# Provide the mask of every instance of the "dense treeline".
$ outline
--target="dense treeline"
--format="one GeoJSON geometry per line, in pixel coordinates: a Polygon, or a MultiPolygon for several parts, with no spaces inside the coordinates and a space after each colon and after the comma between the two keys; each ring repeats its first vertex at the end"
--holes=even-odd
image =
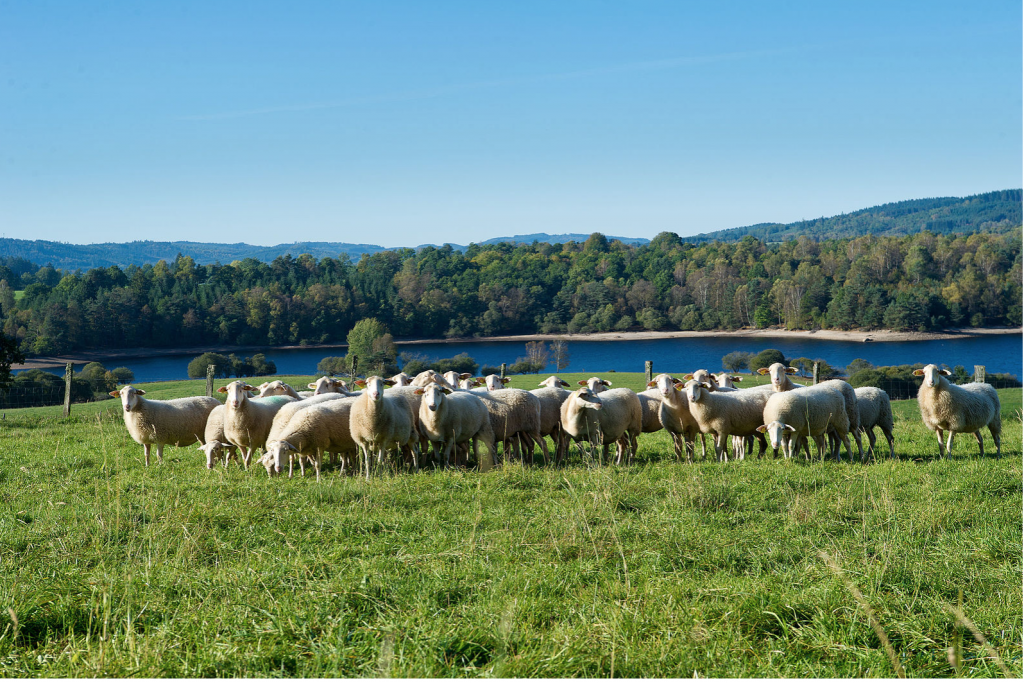
{"type": "Polygon", "coordinates": [[[671,233],[662,233],[645,246],[629,246],[596,233],[583,243],[470,246],[464,254],[449,247],[380,252],[353,264],[346,258],[279,257],[269,264],[249,259],[227,265],[197,266],[190,257],[139,267],[96,269],[68,274],[46,267],[21,275],[8,265],[0,265],[0,304],[5,335],[16,337],[25,352],[40,354],[65,352],[81,348],[168,347],[214,344],[274,345],[341,341],[358,320],[374,316],[397,337],[428,337],[650,329],[710,330],[755,327],[928,330],[954,326],[1021,325],[1021,229],[1004,234],[938,235],[926,232],[906,237],[864,237],[817,242],[805,237],[770,246],[749,236],[735,243],[690,244],[671,233]],[[18,298],[12,281],[25,288],[18,298]]]}

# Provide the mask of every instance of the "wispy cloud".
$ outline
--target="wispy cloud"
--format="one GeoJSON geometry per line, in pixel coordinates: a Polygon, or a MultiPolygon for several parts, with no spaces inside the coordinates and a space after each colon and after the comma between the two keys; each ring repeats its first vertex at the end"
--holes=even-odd
{"type": "Polygon", "coordinates": [[[472,82],[385,94],[348,98],[326,102],[303,103],[208,114],[181,116],[178,120],[203,121],[232,119],[281,113],[337,109],[383,103],[430,99],[468,91],[519,86],[555,81],[579,79],[636,72],[664,70],[755,58],[768,57],[802,51],[808,47],[793,47],[780,49],[734,52],[692,57],[684,57],[619,64],[580,70],[472,82]]]}

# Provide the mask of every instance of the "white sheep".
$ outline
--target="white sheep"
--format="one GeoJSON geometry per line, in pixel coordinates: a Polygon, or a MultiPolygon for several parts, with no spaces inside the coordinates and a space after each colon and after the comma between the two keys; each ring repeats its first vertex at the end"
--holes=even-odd
{"type": "Polygon", "coordinates": [[[268,444],[272,441],[279,440],[283,430],[288,424],[294,415],[300,411],[313,405],[345,398],[344,394],[331,393],[316,395],[283,405],[274,416],[271,427],[266,440],[268,444]]]}
{"type": "Polygon", "coordinates": [[[568,439],[561,427],[561,406],[571,393],[563,387],[570,387],[569,383],[556,376],[551,376],[539,384],[541,388],[531,390],[530,393],[538,397],[541,403],[540,435],[551,437],[555,445],[555,462],[560,464],[564,459],[568,444],[568,439]]]}
{"type": "MultiPolygon", "coordinates": [[[[767,433],[773,448],[782,447],[787,458],[791,458],[804,440],[811,438],[815,440],[820,457],[824,459],[826,434],[833,432],[845,445],[853,461],[848,438],[849,424],[845,398],[837,387],[820,384],[813,386],[800,388],[789,391],[771,393],[763,409],[763,425],[756,428],[758,432],[767,433]]],[[[833,453],[838,461],[839,453],[837,444],[833,453]]]]}
{"type": "Polygon", "coordinates": [[[737,375],[732,375],[726,372],[715,374],[713,376],[719,388],[738,389],[734,384],[742,381],[742,377],[737,375]]]}
{"type": "MultiPolygon", "coordinates": [[[[762,413],[770,393],[766,391],[742,391],[728,392],[716,391],[708,384],[690,380],[685,385],[685,389],[690,411],[702,433],[715,435],[716,456],[721,461],[727,460],[725,449],[728,436],[753,436],[758,434],[757,427],[763,424],[762,413]]],[[[759,453],[759,458],[764,452],[766,447],[763,441],[759,453]]]]}
{"type": "Polygon", "coordinates": [[[408,456],[412,457],[414,466],[418,469],[417,457],[409,451],[410,445],[420,440],[414,424],[413,408],[401,392],[384,392],[386,386],[392,386],[394,382],[372,375],[364,380],[357,380],[356,385],[365,390],[356,398],[351,410],[350,423],[351,436],[363,455],[366,477],[370,478],[371,453],[377,454],[378,462],[383,462],[385,451],[394,445],[408,456]]]}
{"type": "Polygon", "coordinates": [[[983,442],[980,430],[987,426],[997,449],[997,457],[1001,457],[1001,408],[998,394],[991,384],[974,382],[958,386],[946,379],[951,373],[932,364],[916,370],[913,374],[924,377],[918,392],[918,401],[923,422],[928,429],[935,431],[939,443],[940,457],[944,455],[951,459],[954,433],[973,433],[978,442],[981,456],[985,456],[983,442]],[[949,430],[948,442],[943,446],[943,430],[949,430]]]}
{"type": "Polygon", "coordinates": [[[472,392],[483,401],[488,410],[495,441],[505,443],[504,454],[509,453],[514,441],[522,441],[526,451],[532,454],[534,445],[540,443],[545,465],[549,459],[547,444],[540,435],[541,415],[541,400],[529,392],[519,389],[498,389],[481,393],[472,392]]]}
{"type": "Polygon", "coordinates": [[[842,380],[833,379],[821,382],[817,386],[824,386],[831,387],[841,393],[844,397],[849,424],[849,432],[853,437],[854,441],[858,447],[858,452],[863,463],[865,457],[860,436],[861,431],[860,426],[860,413],[858,405],[858,400],[854,388],[848,383],[842,380]]]}
{"type": "Polygon", "coordinates": [[[224,420],[226,407],[218,402],[208,416],[205,428],[204,444],[198,448],[205,453],[207,458],[207,468],[212,469],[215,461],[223,454],[224,460],[224,466],[226,467],[231,456],[237,456],[237,448],[228,442],[224,432],[224,420]]]}
{"type": "Polygon", "coordinates": [[[247,393],[255,388],[240,379],[218,389],[218,392],[227,394],[225,405],[224,432],[228,441],[238,447],[242,453],[243,465],[247,470],[256,449],[265,449],[266,440],[271,428],[274,417],[280,408],[296,399],[290,396],[280,395],[249,399],[247,393]]]}
{"type": "Polygon", "coordinates": [[[766,368],[761,368],[757,370],[758,374],[763,375],[769,375],[771,379],[771,385],[774,391],[779,392],[792,390],[800,386],[789,379],[789,375],[797,374],[799,370],[793,367],[788,367],[781,363],[775,363],[766,368]]]}
{"type": "Polygon", "coordinates": [[[416,388],[416,392],[422,396],[418,417],[422,434],[432,442],[441,443],[443,460],[446,467],[451,465],[456,446],[472,441],[474,452],[483,471],[490,469],[494,453],[494,437],[487,408],[480,397],[468,391],[453,391],[436,383],[423,388],[416,388]],[[492,460],[485,463],[476,451],[481,440],[487,448],[492,460]]]}
{"type": "Polygon", "coordinates": [[[867,451],[875,458],[875,440],[874,427],[880,427],[890,447],[890,459],[895,458],[893,431],[893,416],[889,395],[884,391],[875,387],[860,387],[855,389],[859,413],[860,429],[867,435],[869,443],[867,451]]]}
{"type": "Polygon", "coordinates": [[[356,444],[350,432],[351,411],[355,403],[361,397],[339,397],[338,399],[309,403],[292,414],[286,425],[275,434],[276,438],[267,442],[267,455],[273,459],[275,473],[282,473],[285,456],[289,462],[289,478],[293,472],[293,454],[298,454],[301,472],[304,477],[304,457],[312,462],[319,480],[323,454],[327,452],[343,453],[356,451],[356,444]]]}
{"type": "Polygon", "coordinates": [[[636,440],[642,428],[640,401],[632,390],[621,388],[594,393],[589,387],[585,386],[571,393],[562,405],[561,414],[562,429],[575,441],[587,441],[594,448],[602,445],[602,461],[607,460],[611,443],[617,443],[616,462],[620,464],[631,460],[636,450],[636,440]]]}
{"type": "Polygon", "coordinates": [[[469,377],[469,378],[460,380],[458,386],[460,390],[466,391],[470,391],[480,386],[480,382],[478,378],[469,377]]]}
{"type": "Polygon", "coordinates": [[[162,462],[163,445],[187,446],[198,442],[203,443],[207,418],[214,408],[220,404],[216,398],[202,396],[174,399],[165,401],[144,399],[145,391],[127,384],[118,391],[111,391],[109,396],[121,398],[124,422],[132,439],[144,447],[145,465],[149,465],[152,445],[156,445],[158,460],[162,462]]]}
{"type": "Polygon", "coordinates": [[[680,381],[668,374],[663,373],[654,378],[648,385],[651,391],[657,391],[660,398],[659,421],[672,437],[675,455],[678,461],[685,450],[687,461],[692,462],[696,437],[700,435],[703,452],[703,457],[707,457],[704,437],[689,410],[688,401],[684,392],[675,387],[680,381]]]}
{"type": "Polygon", "coordinates": [[[586,387],[594,394],[601,393],[614,384],[611,381],[605,380],[595,376],[585,380],[579,380],[577,385],[586,387]]]}
{"type": "Polygon", "coordinates": [[[412,382],[412,378],[404,372],[401,372],[388,379],[394,382],[394,387],[403,387],[410,386],[412,382]]]}
{"type": "Polygon", "coordinates": [[[262,383],[256,388],[257,398],[265,398],[271,396],[289,396],[296,399],[301,398],[300,394],[294,388],[280,380],[275,380],[262,383]]]}
{"type": "Polygon", "coordinates": [[[485,377],[481,377],[475,378],[485,386],[487,391],[496,391],[504,388],[507,383],[511,381],[511,377],[502,377],[492,374],[485,377]]]}
{"type": "Polygon", "coordinates": [[[459,373],[455,371],[449,371],[442,374],[448,384],[453,388],[459,388],[461,381],[469,379],[473,377],[472,373],[459,373]]]}
{"type": "Polygon", "coordinates": [[[332,393],[336,393],[344,395],[348,395],[349,393],[347,384],[343,380],[326,376],[322,376],[312,383],[308,383],[307,387],[312,390],[314,396],[332,393]]]}

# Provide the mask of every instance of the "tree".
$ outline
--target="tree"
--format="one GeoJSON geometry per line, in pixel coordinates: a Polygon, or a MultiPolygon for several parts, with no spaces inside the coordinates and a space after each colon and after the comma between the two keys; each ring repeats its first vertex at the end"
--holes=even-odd
{"type": "Polygon", "coordinates": [[[79,377],[89,383],[91,388],[94,393],[107,393],[116,387],[116,381],[101,363],[97,362],[90,362],[84,366],[79,373],[79,377]]]}
{"type": "Polygon", "coordinates": [[[386,326],[376,318],[366,318],[357,322],[347,336],[348,346],[347,365],[351,367],[351,358],[354,354],[357,359],[357,373],[379,372],[387,374],[387,370],[393,369],[397,372],[396,360],[397,352],[392,336],[386,326]]]}
{"type": "Polygon", "coordinates": [[[735,351],[727,354],[722,358],[722,368],[728,371],[735,372],[744,369],[750,368],[750,362],[753,355],[752,353],[740,351],[735,351]]]}
{"type": "Polygon", "coordinates": [[[17,340],[0,334],[0,388],[5,388],[9,386],[13,380],[10,370],[13,364],[22,363],[25,361],[25,356],[19,349],[17,340]]]}
{"type": "Polygon", "coordinates": [[[866,360],[861,358],[856,358],[846,367],[847,375],[852,378],[854,375],[862,370],[875,368],[873,364],[866,360]]]}
{"type": "Polygon", "coordinates": [[[251,359],[255,375],[261,376],[272,375],[277,373],[276,365],[273,361],[267,360],[264,354],[260,353],[254,355],[251,359]]]}
{"type": "Polygon", "coordinates": [[[749,362],[749,366],[755,373],[757,369],[768,367],[775,363],[779,363],[786,364],[786,360],[783,353],[776,349],[765,349],[751,358],[749,362]]]}
{"type": "Polygon", "coordinates": [[[228,359],[232,369],[232,374],[236,377],[241,378],[254,376],[255,372],[251,357],[239,358],[234,354],[229,354],[228,359]]]}
{"type": "Polygon", "coordinates": [[[570,357],[568,347],[568,342],[563,339],[556,339],[550,343],[550,347],[555,367],[558,372],[565,370],[568,366],[570,357]]]}
{"type": "Polygon", "coordinates": [[[231,376],[234,370],[233,366],[229,358],[221,354],[211,352],[207,352],[191,360],[188,365],[188,376],[191,378],[204,378],[207,374],[207,368],[210,364],[215,366],[214,377],[221,378],[226,378],[231,376]]]}
{"type": "Polygon", "coordinates": [[[115,384],[129,384],[135,381],[135,377],[133,371],[126,367],[120,366],[110,371],[110,375],[114,378],[115,384]]]}
{"type": "Polygon", "coordinates": [[[549,351],[548,347],[545,343],[538,341],[525,343],[527,356],[526,356],[530,363],[537,367],[537,373],[542,371],[549,365],[549,351]]]}
{"type": "Polygon", "coordinates": [[[317,373],[320,375],[335,375],[346,374],[350,371],[350,366],[346,364],[346,358],[338,356],[329,356],[322,359],[317,366],[317,373]]]}

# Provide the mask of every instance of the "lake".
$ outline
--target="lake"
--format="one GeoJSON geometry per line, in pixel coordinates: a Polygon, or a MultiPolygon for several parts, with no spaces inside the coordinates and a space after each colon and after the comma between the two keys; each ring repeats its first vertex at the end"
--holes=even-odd
{"type": "MultiPolygon", "coordinates": [[[[789,358],[805,357],[824,360],[834,367],[843,368],[856,358],[864,358],[877,366],[922,363],[944,363],[950,367],[962,364],[971,373],[975,364],[985,365],[988,372],[1006,372],[1021,377],[1024,340],[1020,334],[998,334],[961,339],[896,342],[868,342],[746,337],[741,339],[709,337],[675,339],[604,341],[568,341],[570,362],[566,372],[643,372],[645,360],[653,360],[655,372],[678,372],[704,368],[720,371],[722,357],[732,351],[758,352],[767,348],[779,349],[789,358]]],[[[398,346],[400,353],[423,355],[432,358],[450,357],[464,351],[482,365],[511,364],[526,354],[523,342],[444,342],[398,346]]],[[[187,379],[187,365],[195,354],[183,355],[163,355],[138,359],[111,360],[103,363],[109,368],[123,365],[133,370],[137,382],[187,379]]],[[[275,362],[279,375],[313,375],[322,357],[345,354],[344,347],[336,349],[264,349],[267,358],[275,362]]],[[[247,351],[238,355],[252,355],[258,351],[247,351]]],[[[546,371],[555,372],[551,364],[546,371]]]]}

